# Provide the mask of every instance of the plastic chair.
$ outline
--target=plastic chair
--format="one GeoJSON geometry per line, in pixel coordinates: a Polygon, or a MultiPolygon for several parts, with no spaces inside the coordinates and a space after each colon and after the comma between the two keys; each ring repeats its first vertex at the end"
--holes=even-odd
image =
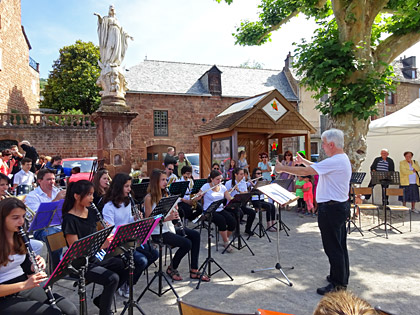
{"type": "MultiPolygon", "coordinates": [[[[410,225],[410,233],[411,231],[411,214],[412,212],[410,208],[405,206],[399,205],[387,205],[386,210],[389,210],[390,216],[390,224],[392,224],[392,211],[398,211],[407,212],[409,213],[410,225]]],[[[387,188],[386,191],[386,196],[399,196],[403,198],[403,203],[405,200],[405,196],[404,189],[402,188],[387,188]]],[[[404,217],[403,219],[403,225],[404,223],[404,217]]]]}
{"type": "Polygon", "coordinates": [[[258,312],[250,313],[234,313],[222,312],[208,309],[196,306],[183,302],[181,298],[176,299],[178,303],[179,313],[181,315],[260,315],[261,313],[257,311],[258,312]]]}

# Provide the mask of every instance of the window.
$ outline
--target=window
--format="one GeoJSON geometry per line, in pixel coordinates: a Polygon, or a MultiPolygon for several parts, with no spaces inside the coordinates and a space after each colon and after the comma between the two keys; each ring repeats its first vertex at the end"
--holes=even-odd
{"type": "Polygon", "coordinates": [[[154,135],[157,136],[168,136],[168,111],[154,111],[154,135]]]}
{"type": "Polygon", "coordinates": [[[390,105],[394,105],[395,103],[395,96],[393,92],[388,92],[388,93],[386,97],[386,104],[390,105]]]}

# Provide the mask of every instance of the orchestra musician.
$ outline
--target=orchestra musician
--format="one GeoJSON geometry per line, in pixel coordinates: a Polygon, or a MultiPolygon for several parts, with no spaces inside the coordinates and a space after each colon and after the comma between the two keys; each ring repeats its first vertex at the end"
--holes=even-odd
{"type": "MultiPolygon", "coordinates": [[[[244,168],[234,168],[232,171],[232,179],[226,182],[225,187],[233,198],[237,194],[248,193],[248,189],[247,184],[244,180],[244,168]]],[[[239,208],[233,211],[240,211],[247,215],[247,219],[245,227],[245,233],[251,236],[255,234],[251,231],[253,221],[254,221],[256,215],[256,211],[244,205],[239,208]]],[[[241,216],[242,218],[242,213],[241,216]]]]}
{"type": "Polygon", "coordinates": [[[190,196],[194,183],[192,176],[192,165],[182,166],[181,173],[181,177],[178,181],[182,182],[183,181],[189,181],[189,185],[185,194],[178,205],[181,218],[185,217],[188,220],[192,221],[196,218],[202,214],[203,210],[201,204],[197,202],[197,199],[192,201],[190,196]]]}
{"type": "MultiPolygon", "coordinates": [[[[62,223],[62,230],[69,247],[79,239],[87,236],[97,231],[97,224],[98,218],[96,212],[92,209],[88,207],[92,204],[94,190],[93,185],[90,181],[84,180],[70,183],[68,187],[65,200],[62,209],[63,216],[62,223]]],[[[121,257],[115,256],[101,261],[95,257],[91,257],[89,261],[88,269],[85,275],[86,281],[99,284],[103,286],[103,290],[101,294],[94,298],[93,302],[100,310],[99,315],[108,315],[112,314],[111,307],[113,295],[116,291],[128,278],[128,272],[124,262],[121,257]]],[[[102,246],[103,249],[109,246],[108,240],[102,246]]]]}
{"type": "Polygon", "coordinates": [[[169,187],[172,183],[177,181],[178,179],[178,177],[174,174],[175,166],[175,165],[171,163],[167,165],[166,164],[165,171],[167,178],[167,186],[169,187]]]}
{"type": "MultiPolygon", "coordinates": [[[[133,204],[130,199],[130,196],[132,179],[128,174],[122,173],[115,174],[115,176],[104,198],[103,216],[106,223],[110,225],[115,225],[114,232],[117,226],[134,222],[143,216],[137,208],[133,209],[133,204]],[[138,210],[138,213],[133,212],[138,210]]],[[[133,284],[136,284],[144,270],[158,258],[158,251],[148,243],[143,244],[145,245],[138,246],[134,252],[135,269],[133,277],[133,284]]],[[[127,283],[120,288],[119,293],[121,296],[128,297],[129,293],[129,288],[127,283]]]]}
{"type": "MultiPolygon", "coordinates": [[[[178,211],[170,211],[164,219],[162,230],[163,243],[173,247],[179,247],[174,256],[167,270],[167,274],[175,281],[180,281],[182,278],[177,269],[183,257],[191,250],[191,260],[190,279],[198,279],[200,278],[200,274],[198,270],[198,265],[200,245],[200,232],[183,227],[183,229],[177,228],[176,229],[171,220],[178,220],[179,216],[178,211]],[[183,233],[185,233],[185,237],[182,237],[183,233]]],[[[144,200],[146,218],[149,217],[153,210],[162,198],[167,196],[167,192],[166,188],[167,184],[167,175],[162,171],[158,169],[154,169],[152,172],[148,189],[148,193],[144,200]]],[[[160,226],[156,226],[152,234],[152,238],[155,242],[159,242],[160,234],[160,226]]],[[[206,282],[211,281],[209,277],[205,275],[200,279],[206,282]]]]}
{"type": "Polygon", "coordinates": [[[93,202],[96,206],[101,213],[104,206],[104,198],[110,184],[110,177],[107,169],[102,169],[98,171],[95,174],[93,178],[94,192],[94,198],[93,202]]]}
{"type": "Polygon", "coordinates": [[[76,306],[67,299],[55,293],[55,306],[47,304],[48,298],[44,290],[40,285],[47,277],[44,271],[46,265],[44,260],[40,255],[35,255],[34,259],[40,271],[36,273],[30,256],[21,237],[18,234],[19,228],[24,224],[26,209],[25,204],[20,200],[16,198],[8,198],[0,201],[0,295],[0,309],[2,314],[15,315],[27,314],[42,315],[57,315],[61,314],[74,315],[79,314],[76,306]]]}
{"type": "MultiPolygon", "coordinates": [[[[205,212],[212,202],[220,200],[226,198],[229,202],[232,198],[225,186],[221,184],[222,176],[219,170],[212,170],[209,177],[208,183],[207,183],[201,187],[199,194],[203,195],[203,208],[205,212]]],[[[236,225],[235,218],[227,211],[223,207],[222,203],[213,215],[213,221],[216,225],[223,240],[227,252],[229,253],[233,252],[233,248],[229,246],[229,238],[234,230],[236,225]]]]}
{"type": "MultiPolygon", "coordinates": [[[[275,219],[276,209],[273,203],[268,202],[264,200],[264,195],[261,195],[261,193],[256,193],[258,194],[253,194],[251,199],[253,205],[255,209],[260,209],[261,208],[265,210],[266,212],[267,227],[269,227],[268,231],[273,232],[277,231],[276,227],[272,226],[275,224],[275,219]]],[[[253,173],[252,171],[251,179],[255,179],[261,177],[262,173],[261,169],[257,167],[258,168],[254,168],[253,173]]],[[[253,181],[252,180],[251,185],[256,185],[257,181],[253,181]]],[[[258,179],[263,181],[263,178],[258,179]]]]}

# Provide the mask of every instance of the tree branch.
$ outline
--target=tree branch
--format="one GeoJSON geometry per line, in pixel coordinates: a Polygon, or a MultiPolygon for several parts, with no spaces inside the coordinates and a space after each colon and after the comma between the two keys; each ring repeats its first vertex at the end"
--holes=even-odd
{"type": "Polygon", "coordinates": [[[257,42],[259,45],[261,41],[270,33],[277,30],[283,25],[287,23],[291,19],[296,16],[297,16],[300,11],[298,10],[297,10],[293,12],[288,16],[280,21],[280,23],[273,25],[265,32],[262,35],[258,40],[257,42]]]}

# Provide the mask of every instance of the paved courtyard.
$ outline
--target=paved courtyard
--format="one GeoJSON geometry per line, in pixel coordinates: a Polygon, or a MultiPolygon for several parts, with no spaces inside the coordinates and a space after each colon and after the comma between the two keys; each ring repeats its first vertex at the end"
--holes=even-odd
{"type": "MultiPolygon", "coordinates": [[[[248,243],[255,255],[245,248],[230,254],[221,254],[221,248],[217,253],[213,245],[212,254],[215,259],[235,280],[231,281],[221,272],[214,275],[210,283],[203,283],[198,291],[195,287],[197,281],[189,279],[187,257],[182,261],[179,270],[185,280],[174,283],[175,290],[186,302],[223,311],[253,313],[259,308],[279,311],[292,314],[311,314],[321,297],[316,292],[316,288],[327,285],[325,278],[329,271],[329,264],[323,251],[316,218],[302,217],[292,211],[282,211],[283,220],[290,229],[288,237],[284,231],[280,231],[280,261],[285,273],[293,283],[292,287],[287,286],[284,278],[278,270],[251,273],[252,269],[272,267],[276,264],[276,233],[269,233],[271,244],[264,238],[252,237],[248,243]],[[287,268],[294,265],[293,271],[287,268]]],[[[420,314],[420,250],[420,214],[413,214],[412,231],[409,233],[408,214],[404,226],[399,217],[394,219],[396,227],[401,228],[403,235],[391,231],[387,240],[382,230],[376,230],[376,234],[366,230],[373,225],[370,214],[362,216],[363,237],[356,230],[349,235],[348,242],[351,270],[350,281],[348,289],[374,305],[381,305],[384,309],[393,310],[396,314],[415,315],[420,314]]],[[[146,293],[139,303],[146,314],[163,314],[167,315],[178,314],[175,295],[170,291],[160,298],[150,292],[146,293]]],[[[72,283],[60,280],[53,290],[68,297],[77,305],[78,301],[77,291],[72,287],[72,283]]],[[[207,232],[202,230],[200,262],[207,258],[207,232]]],[[[92,285],[88,285],[88,306],[89,314],[98,314],[98,309],[94,306],[90,297],[92,285]]],[[[146,277],[143,276],[135,287],[136,299],[146,285],[146,277]]],[[[118,314],[122,312],[124,299],[117,295],[117,304],[118,314]]],[[[155,267],[150,267],[149,275],[153,274],[155,267]]],[[[102,290],[97,286],[95,296],[102,290]]]]}

